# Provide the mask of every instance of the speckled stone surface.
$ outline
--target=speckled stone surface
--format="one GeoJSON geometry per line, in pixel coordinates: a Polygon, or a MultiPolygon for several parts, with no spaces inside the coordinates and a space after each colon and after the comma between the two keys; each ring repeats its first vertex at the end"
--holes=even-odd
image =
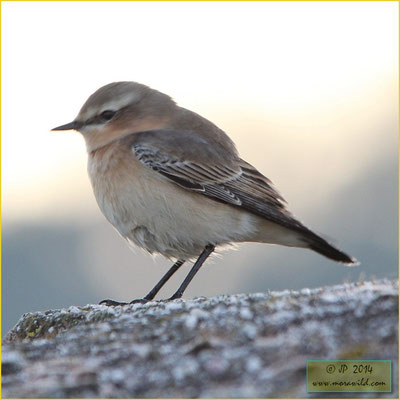
{"type": "Polygon", "coordinates": [[[5,338],[2,348],[2,398],[170,398],[185,398],[352,397],[379,397],[398,398],[398,352],[398,281],[381,281],[347,284],[309,290],[230,295],[167,302],[159,301],[113,308],[101,305],[93,305],[25,314],[5,338]],[[383,393],[315,395],[306,393],[305,380],[306,359],[393,359],[393,393],[383,393]]]}

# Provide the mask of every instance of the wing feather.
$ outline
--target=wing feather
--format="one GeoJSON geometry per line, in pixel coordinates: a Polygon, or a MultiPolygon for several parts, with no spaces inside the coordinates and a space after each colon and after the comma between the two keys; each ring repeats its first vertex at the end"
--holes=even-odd
{"type": "Polygon", "coordinates": [[[250,164],[239,158],[232,142],[222,131],[212,132],[219,135],[217,139],[203,131],[201,135],[193,131],[186,131],[170,129],[148,131],[136,133],[122,139],[141,163],[159,173],[171,182],[185,189],[224,203],[241,208],[294,231],[301,233],[303,238],[310,248],[334,260],[351,264],[355,260],[333,247],[294,218],[285,207],[285,201],[273,186],[271,181],[250,164]]]}
{"type": "MultiPolygon", "coordinates": [[[[285,201],[273,186],[271,181],[251,165],[238,157],[234,164],[224,163],[224,156],[219,161],[214,157],[210,157],[209,164],[182,158],[175,154],[169,143],[162,147],[162,139],[168,140],[168,133],[151,131],[151,135],[147,136],[144,131],[140,136],[141,140],[137,140],[131,143],[133,153],[140,162],[156,171],[179,186],[222,202],[243,208],[251,212],[290,228],[303,228],[302,224],[298,223],[285,208],[285,201]],[[153,143],[151,138],[157,138],[153,143]]],[[[204,147],[199,149],[207,159],[208,143],[196,140],[194,144],[198,147],[204,147]]],[[[190,145],[191,135],[184,135],[184,142],[186,146],[190,145]]],[[[174,130],[174,135],[180,138],[174,130]]]]}

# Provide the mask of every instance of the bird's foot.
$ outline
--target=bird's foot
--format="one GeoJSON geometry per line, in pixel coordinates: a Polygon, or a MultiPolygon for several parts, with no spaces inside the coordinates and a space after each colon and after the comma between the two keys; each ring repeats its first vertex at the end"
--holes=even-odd
{"type": "Polygon", "coordinates": [[[107,299],[102,301],[98,303],[101,305],[112,306],[122,306],[127,305],[130,303],[122,302],[118,302],[113,300],[107,299]]]}
{"type": "Polygon", "coordinates": [[[175,294],[171,296],[171,297],[164,300],[165,301],[171,301],[176,299],[180,299],[182,296],[183,295],[179,293],[175,293],[175,294]]]}
{"type": "Polygon", "coordinates": [[[113,306],[123,306],[131,304],[135,304],[139,303],[144,304],[151,300],[144,298],[141,299],[135,299],[128,303],[126,302],[119,302],[112,300],[109,299],[103,300],[99,303],[100,305],[113,306]]]}
{"type": "Polygon", "coordinates": [[[152,300],[150,300],[143,298],[141,299],[136,299],[132,300],[129,304],[135,304],[139,303],[144,304],[152,300]]]}

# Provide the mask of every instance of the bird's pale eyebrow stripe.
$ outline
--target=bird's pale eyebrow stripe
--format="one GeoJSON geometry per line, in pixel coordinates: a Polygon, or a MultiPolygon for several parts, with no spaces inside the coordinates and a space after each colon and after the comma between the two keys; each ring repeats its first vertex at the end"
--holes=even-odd
{"type": "Polygon", "coordinates": [[[132,105],[140,101],[140,97],[136,92],[134,93],[130,93],[127,95],[122,96],[119,98],[108,102],[100,109],[98,113],[100,114],[102,112],[106,110],[110,110],[117,111],[129,105],[132,105]]]}

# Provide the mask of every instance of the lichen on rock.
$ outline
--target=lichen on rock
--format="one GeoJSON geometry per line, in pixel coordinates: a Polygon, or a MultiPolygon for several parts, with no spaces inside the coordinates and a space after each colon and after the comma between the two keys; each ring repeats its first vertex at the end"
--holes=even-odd
{"type": "Polygon", "coordinates": [[[306,359],[393,359],[393,393],[357,394],[357,397],[397,397],[398,389],[396,379],[398,369],[397,350],[398,326],[398,281],[381,280],[297,291],[290,291],[217,296],[209,298],[201,297],[188,300],[158,301],[112,308],[102,305],[73,306],[66,309],[24,314],[13,329],[7,334],[2,347],[2,398],[72,398],[187,397],[223,398],[314,397],[306,392],[305,383],[306,359]]]}

